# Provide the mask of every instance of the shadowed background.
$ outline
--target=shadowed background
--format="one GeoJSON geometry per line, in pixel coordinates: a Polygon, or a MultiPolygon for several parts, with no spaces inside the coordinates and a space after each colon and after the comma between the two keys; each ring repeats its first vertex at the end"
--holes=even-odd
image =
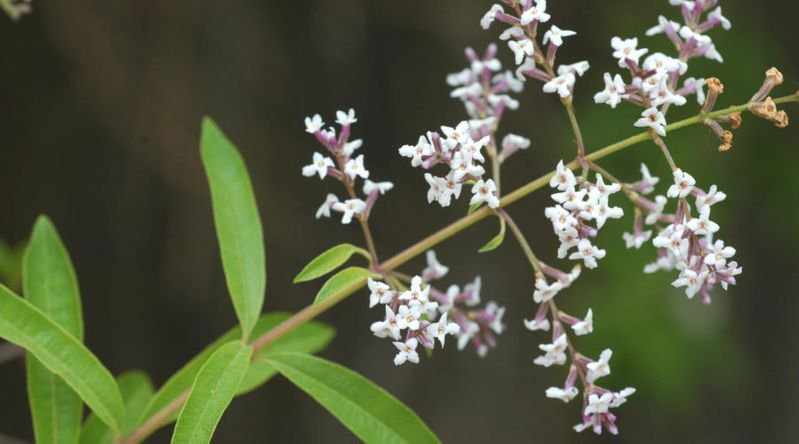
{"type": "MultiPolygon", "coordinates": [[[[341,193],[335,182],[304,178],[299,173],[318,146],[304,131],[303,117],[318,112],[330,123],[336,109],[354,107],[359,115],[353,136],[365,139],[366,164],[375,180],[392,180],[397,187],[377,203],[371,221],[380,257],[386,258],[465,213],[465,198],[446,210],[425,204],[425,179],[395,152],[423,132],[465,118],[460,102],[449,98],[444,75],[464,68],[463,46],[472,45],[480,52],[502,29],[481,30],[477,22],[491,4],[478,1],[228,1],[110,2],[75,0],[68,2],[36,2],[34,13],[16,24],[0,19],[0,104],[2,141],[0,147],[0,237],[12,245],[24,241],[38,213],[51,215],[72,256],[82,291],[88,345],[114,373],[136,368],[146,370],[158,386],[200,349],[236,322],[226,291],[211,214],[210,199],[198,152],[200,118],[208,113],[239,147],[248,164],[264,225],[268,268],[267,310],[297,310],[311,302],[320,282],[291,286],[291,278],[314,255],[343,240],[362,244],[357,226],[312,218],[327,192],[341,193]]],[[[596,332],[575,342],[590,357],[611,346],[613,373],[602,384],[610,388],[637,387],[639,391],[619,410],[620,442],[796,442],[799,438],[797,287],[797,177],[796,125],[780,130],[747,114],[730,153],[717,153],[717,139],[699,126],[669,134],[667,140],[678,163],[697,177],[700,185],[718,184],[729,198],[713,210],[722,238],[736,247],[745,272],[728,293],[716,292],[713,305],[705,306],[669,286],[674,274],[643,275],[641,268],[655,256],[651,247],[626,251],[620,234],[631,229],[631,207],[618,197],[629,216],[608,224],[597,241],[609,256],[559,297],[560,305],[580,317],[593,306],[596,332]]],[[[524,330],[521,319],[532,317],[532,275],[511,236],[497,251],[479,256],[475,251],[495,233],[496,221],[487,220],[437,247],[438,257],[453,269],[443,283],[463,284],[481,273],[484,298],[507,306],[507,330],[485,360],[451,347],[416,366],[394,367],[391,343],[372,337],[367,327],[382,314],[368,308],[366,292],[361,291],[321,318],[338,329],[338,336],[322,355],[361,372],[406,402],[447,442],[585,442],[596,438],[570,430],[579,419],[579,406],[544,398],[545,388],[562,383],[566,368],[541,368],[531,363],[546,335],[524,330]]],[[[608,46],[611,36],[640,36],[662,14],[677,20],[680,12],[665,1],[577,2],[551,1],[552,24],[578,31],[559,52],[562,63],[588,59],[593,67],[576,85],[576,107],[589,151],[632,134],[638,110],[628,105],[614,111],[591,101],[605,71],[617,71],[608,46]]],[[[718,107],[745,102],[760,85],[765,70],[774,64],[786,74],[786,84],[774,96],[795,92],[799,75],[794,3],[786,1],[752,3],[729,0],[722,3],[734,29],[711,33],[726,62],[694,61],[688,75],[720,78],[727,86],[718,107]]],[[[278,376],[258,391],[235,400],[218,428],[216,442],[352,442],[354,437],[311,399],[278,376]]],[[[510,131],[532,138],[532,148],[513,157],[502,172],[506,191],[552,169],[558,160],[575,156],[567,119],[555,96],[542,94],[538,82],[529,81],[519,110],[507,114],[500,134],[510,131]]],[[[33,440],[20,361],[1,366],[0,433],[33,440]]],[[[549,198],[543,191],[509,207],[539,256],[555,263],[556,240],[542,211],[549,198]]],[[[641,160],[666,182],[669,169],[653,144],[643,144],[599,162],[619,177],[635,181],[641,160]]],[[[671,51],[663,36],[640,40],[650,51],[671,51]]],[[[696,113],[695,101],[671,112],[670,120],[696,113]]],[[[510,68],[510,50],[500,47],[500,59],[510,68]]],[[[161,430],[151,442],[168,442],[169,430],[161,430]]],[[[416,273],[424,264],[418,259],[402,269],[416,273]]]]}

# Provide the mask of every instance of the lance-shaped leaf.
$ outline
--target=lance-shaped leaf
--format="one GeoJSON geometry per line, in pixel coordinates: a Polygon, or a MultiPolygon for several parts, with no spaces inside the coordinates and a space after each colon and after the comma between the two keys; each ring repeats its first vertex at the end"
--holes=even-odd
{"type": "MultiPolygon", "coordinates": [[[[25,298],[78,340],[83,340],[83,326],[81,305],[77,279],[68,253],[51,221],[44,216],[40,216],[36,222],[23,259],[23,285],[25,298]]],[[[46,368],[35,356],[28,354],[26,358],[26,370],[28,395],[35,435],[37,443],[74,443],[78,439],[84,406],[79,396],[58,376],[46,368]]]]}
{"type": "Polygon", "coordinates": [[[500,224],[500,230],[498,234],[482,247],[477,251],[480,253],[488,252],[493,250],[502,244],[505,234],[506,227],[506,223],[503,218],[499,218],[500,224]]]}
{"type": "Polygon", "coordinates": [[[247,370],[253,351],[253,347],[236,340],[224,345],[214,352],[199,372],[192,387],[191,392],[178,418],[172,437],[172,443],[184,443],[188,444],[209,443],[217,425],[222,415],[234,397],[247,370]]]}
{"type": "Polygon", "coordinates": [[[201,155],[210,186],[215,224],[227,285],[236,313],[243,328],[243,339],[246,341],[260,314],[264,300],[266,282],[265,253],[261,223],[252,187],[244,161],[236,148],[226,137],[212,120],[207,117],[203,119],[201,142],[201,155]]]}
{"type": "MultiPolygon", "coordinates": [[[[237,326],[227,332],[207,347],[170,378],[158,391],[146,408],[143,419],[148,419],[190,388],[199,370],[208,359],[219,347],[241,336],[241,326],[237,326]]],[[[325,324],[315,321],[310,321],[282,336],[277,340],[256,353],[256,358],[269,354],[290,351],[308,353],[314,353],[324,348],[336,334],[333,328],[325,324]]],[[[258,387],[267,381],[275,374],[275,370],[270,366],[259,362],[251,364],[239,388],[238,394],[245,393],[258,387]]],[[[253,330],[252,336],[260,336],[269,331],[291,316],[291,313],[279,312],[272,312],[262,316],[253,330]]],[[[167,422],[171,422],[176,419],[177,415],[173,415],[167,422]]]]}
{"type": "MultiPolygon", "coordinates": [[[[133,432],[140,424],[143,411],[154,394],[154,389],[149,378],[143,371],[131,371],[122,374],[117,379],[117,383],[122,394],[125,407],[125,414],[122,426],[122,435],[126,436],[133,432]]],[[[112,444],[114,440],[114,432],[95,415],[91,414],[84,424],[80,438],[80,444],[112,444]]]]}
{"type": "Polygon", "coordinates": [[[336,269],[348,261],[353,254],[358,253],[369,259],[369,253],[362,249],[351,244],[345,243],[333,247],[318,256],[305,266],[301,272],[294,278],[294,283],[304,282],[315,279],[328,273],[336,269]]]}
{"type": "Polygon", "coordinates": [[[116,432],[120,432],[124,411],[122,397],[112,375],[88,349],[72,335],[54,322],[41,311],[15,294],[4,286],[0,285],[0,337],[5,339],[22,347],[35,356],[46,368],[60,376],[102,420],[116,432]]]}
{"type": "Polygon", "coordinates": [[[317,304],[328,298],[335,293],[347,289],[356,289],[361,287],[367,278],[374,275],[370,270],[359,267],[348,267],[329,278],[318,292],[313,304],[317,304]]]}
{"type": "Polygon", "coordinates": [[[269,355],[264,361],[276,368],[280,373],[317,401],[360,439],[365,442],[386,443],[434,443],[439,442],[438,438],[416,414],[390,394],[362,376],[335,363],[309,355],[294,353],[269,355]]]}

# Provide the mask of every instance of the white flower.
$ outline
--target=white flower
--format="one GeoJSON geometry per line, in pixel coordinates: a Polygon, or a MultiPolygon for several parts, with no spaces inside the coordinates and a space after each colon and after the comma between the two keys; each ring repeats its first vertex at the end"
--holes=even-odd
{"type": "Polygon", "coordinates": [[[455,335],[459,333],[460,327],[455,323],[447,323],[447,313],[444,313],[438,321],[429,325],[426,330],[431,337],[438,339],[443,349],[445,345],[445,338],[447,334],[455,335]]]}
{"type": "Polygon", "coordinates": [[[315,216],[316,220],[322,217],[330,217],[330,210],[333,204],[339,201],[336,195],[329,193],[326,198],[325,202],[317,209],[315,216]]]}
{"type": "Polygon", "coordinates": [[[526,149],[530,146],[531,142],[529,139],[519,135],[508,133],[503,139],[501,145],[503,151],[514,151],[520,149],[526,149]]]}
{"type": "Polygon", "coordinates": [[[578,191],[572,186],[561,192],[552,194],[551,198],[562,205],[565,210],[578,210],[582,208],[587,191],[584,188],[578,191]]]}
{"type": "Polygon", "coordinates": [[[578,223],[577,219],[568,211],[561,206],[557,205],[558,206],[548,207],[545,210],[545,216],[552,221],[555,232],[558,233],[576,227],[578,223]]]}
{"type": "Polygon", "coordinates": [[[398,366],[406,362],[417,363],[419,362],[419,357],[416,348],[418,344],[418,340],[415,338],[411,338],[404,342],[395,342],[393,343],[399,351],[394,359],[394,363],[398,366]]]}
{"type": "Polygon", "coordinates": [[[581,61],[572,64],[560,65],[557,70],[557,75],[564,75],[567,73],[572,73],[577,75],[581,77],[585,74],[590,67],[589,62],[585,61],[581,61]]]}
{"type": "Polygon", "coordinates": [[[366,203],[360,199],[348,199],[343,202],[337,202],[332,205],[332,209],[343,213],[342,218],[342,224],[349,224],[354,216],[363,212],[366,207],[366,203]]]}
{"type": "Polygon", "coordinates": [[[655,247],[669,249],[676,257],[681,257],[684,250],[686,250],[689,244],[688,239],[684,237],[685,230],[684,230],[683,226],[676,226],[672,224],[668,226],[664,229],[654,238],[652,242],[655,247]]]}
{"type": "Polygon", "coordinates": [[[487,136],[477,141],[475,141],[470,138],[464,141],[459,152],[463,154],[463,156],[473,161],[481,162],[481,163],[485,161],[485,159],[481,152],[481,148],[487,144],[490,140],[490,136],[487,136]]]}
{"type": "Polygon", "coordinates": [[[496,194],[496,186],[493,180],[491,179],[484,181],[480,178],[474,185],[471,190],[473,195],[470,201],[470,206],[483,202],[484,202],[491,208],[496,208],[500,206],[500,201],[496,194]]]}
{"type": "Polygon", "coordinates": [[[545,354],[537,357],[534,361],[535,364],[547,367],[554,365],[563,365],[566,361],[567,357],[565,351],[568,347],[568,341],[565,333],[559,336],[553,343],[547,344],[540,344],[539,347],[545,354]]]}
{"type": "Polygon", "coordinates": [[[525,35],[524,31],[520,27],[512,26],[503,31],[499,36],[500,40],[504,40],[517,39],[524,37],[525,35]]]}
{"type": "Polygon", "coordinates": [[[696,204],[697,208],[701,210],[703,207],[707,206],[709,207],[716,203],[720,202],[726,199],[726,193],[719,191],[718,190],[716,185],[712,185],[708,191],[707,194],[703,195],[697,196],[696,200],[696,204]]]}
{"type": "Polygon", "coordinates": [[[367,179],[369,176],[369,171],[365,169],[364,164],[364,155],[360,154],[356,159],[351,159],[345,164],[344,168],[344,172],[353,180],[359,176],[364,179],[367,179]]]}
{"type": "Polygon", "coordinates": [[[309,177],[313,175],[317,173],[320,179],[324,179],[328,172],[328,168],[334,167],[334,163],[330,158],[326,157],[321,154],[317,152],[313,154],[312,163],[303,167],[302,172],[303,176],[309,177]]]}
{"type": "Polygon", "coordinates": [[[655,207],[654,211],[650,211],[650,212],[646,217],[644,222],[648,225],[654,225],[662,215],[666,204],[668,201],[666,197],[661,195],[656,195],[654,203],[655,207]]]}
{"type": "MultiPolygon", "coordinates": [[[[410,290],[403,292],[400,296],[400,300],[408,301],[409,305],[417,307],[420,307],[428,303],[429,297],[430,287],[429,285],[422,289],[423,279],[419,276],[415,276],[412,280],[410,290]]],[[[417,327],[412,329],[419,328],[417,327]]]]}
{"type": "Polygon", "coordinates": [[[480,24],[483,29],[487,30],[496,18],[496,12],[505,12],[502,6],[498,4],[493,4],[490,9],[480,20],[480,24]]]}
{"type": "Polygon", "coordinates": [[[493,316],[493,320],[490,322],[489,326],[496,334],[500,334],[504,331],[505,325],[501,322],[505,312],[505,307],[498,306],[495,301],[490,301],[485,308],[485,313],[490,316],[493,316]]]}
{"type": "Polygon", "coordinates": [[[569,30],[563,30],[553,24],[550,29],[545,33],[543,39],[543,43],[547,44],[549,40],[554,45],[560,47],[563,43],[563,38],[566,37],[576,35],[576,32],[569,30]]]}
{"type": "Polygon", "coordinates": [[[570,97],[572,88],[575,82],[575,74],[568,72],[552,79],[544,84],[542,90],[547,93],[556,93],[562,98],[570,97]]]}
{"type": "Polygon", "coordinates": [[[726,260],[734,256],[736,252],[735,248],[728,246],[725,247],[724,241],[719,239],[715,241],[713,245],[710,247],[708,252],[705,256],[703,261],[706,265],[713,266],[717,268],[723,268],[726,264],[726,260]]]}
{"type": "Polygon", "coordinates": [[[534,4],[528,9],[521,14],[520,21],[521,25],[525,26],[535,20],[542,23],[546,22],[550,19],[550,15],[546,13],[546,9],[547,5],[546,0],[535,0],[534,4]]]}
{"type": "Polygon", "coordinates": [[[312,117],[305,117],[306,132],[313,134],[320,130],[324,126],[324,122],[319,114],[316,114],[312,117]]]}
{"type": "Polygon", "coordinates": [[[694,189],[695,179],[689,174],[684,172],[680,169],[678,169],[673,172],[674,184],[670,186],[667,192],[667,196],[671,198],[685,198],[694,189]]]}
{"type": "Polygon", "coordinates": [[[610,374],[610,370],[609,361],[612,355],[612,349],[606,349],[601,352],[599,360],[586,364],[588,371],[586,378],[588,382],[592,383],[599,378],[610,374]]]}
{"type": "Polygon", "coordinates": [[[685,293],[688,298],[693,298],[695,294],[699,291],[704,284],[708,274],[706,267],[702,267],[701,271],[698,273],[692,269],[688,268],[682,270],[678,279],[672,282],[672,286],[679,288],[680,287],[685,287],[685,293]]]}
{"type": "Polygon", "coordinates": [[[654,70],[658,73],[666,73],[679,72],[681,75],[685,73],[687,69],[687,63],[675,58],[666,55],[658,52],[650,55],[643,61],[642,68],[646,71],[654,70]]]}
{"type": "Polygon", "coordinates": [[[557,234],[561,244],[559,247],[557,255],[559,259],[564,259],[567,255],[569,250],[573,247],[577,246],[580,240],[578,232],[576,228],[570,228],[557,234]]]}
{"type": "Polygon", "coordinates": [[[645,34],[648,36],[654,36],[654,35],[666,32],[666,30],[670,28],[674,33],[677,33],[681,27],[680,23],[666,19],[663,15],[658,17],[658,25],[648,29],[645,34]]]}
{"type": "Polygon", "coordinates": [[[731,28],[731,22],[727,18],[722,15],[722,10],[720,6],[711,11],[707,16],[707,19],[717,21],[722,25],[723,29],[728,30],[731,28]]]}
{"type": "Polygon", "coordinates": [[[606,392],[600,396],[596,394],[589,395],[588,405],[584,411],[584,415],[587,416],[600,414],[607,413],[613,398],[612,392],[606,392]]]}
{"type": "Polygon", "coordinates": [[[564,191],[571,187],[573,187],[576,185],[576,181],[575,177],[573,173],[569,168],[565,167],[562,160],[560,160],[556,168],[556,174],[551,178],[549,183],[551,188],[556,188],[561,191],[564,191]]]}
{"type": "Polygon", "coordinates": [[[466,321],[466,327],[461,329],[460,333],[458,335],[458,339],[457,347],[460,351],[466,346],[473,336],[479,332],[480,328],[478,324],[472,321],[466,321]]]}
{"type": "Polygon", "coordinates": [[[354,109],[350,108],[346,113],[340,110],[336,113],[337,118],[336,123],[342,126],[349,126],[357,121],[354,109]]]}
{"type": "Polygon", "coordinates": [[[534,46],[532,41],[526,38],[518,40],[512,40],[508,41],[509,48],[513,51],[515,58],[515,64],[520,65],[524,59],[528,56],[532,57],[534,53],[534,46]]]}
{"type": "Polygon", "coordinates": [[[428,191],[427,196],[428,204],[439,200],[443,193],[445,185],[445,178],[436,177],[429,173],[425,173],[424,177],[430,187],[428,191]]]}
{"type": "Polygon", "coordinates": [[[579,392],[576,387],[572,386],[567,389],[565,389],[558,387],[551,387],[546,390],[546,395],[548,398],[559,399],[566,403],[567,403],[576,397],[579,392]]]}
{"type": "Polygon", "coordinates": [[[611,40],[611,45],[614,50],[613,57],[617,58],[619,67],[623,68],[627,66],[625,62],[626,59],[632,60],[633,62],[638,63],[640,57],[648,52],[648,49],[643,48],[641,49],[637,49],[638,42],[637,38],[623,39],[614,36],[611,40]]]}
{"type": "Polygon", "coordinates": [[[701,210],[698,218],[692,218],[686,225],[688,229],[689,229],[698,235],[706,235],[714,233],[719,230],[719,225],[709,219],[710,213],[710,206],[703,206],[701,210]]]}
{"type": "Polygon", "coordinates": [[[666,136],[666,131],[665,129],[666,123],[664,115],[655,107],[651,107],[642,112],[642,117],[637,120],[633,125],[637,127],[648,127],[655,130],[658,135],[666,136]]]}
{"type": "Polygon", "coordinates": [[[393,293],[388,285],[379,281],[375,281],[370,277],[368,280],[368,287],[370,291],[370,308],[373,307],[379,303],[384,304],[389,304],[393,298],[393,293]]]}
{"type": "Polygon", "coordinates": [[[445,136],[444,143],[451,149],[455,148],[466,140],[470,138],[469,131],[470,129],[468,121],[462,121],[454,128],[447,126],[441,126],[441,129],[445,136]]]}
{"type": "Polygon", "coordinates": [[[673,93],[668,84],[668,76],[664,76],[661,77],[657,88],[650,91],[649,96],[651,106],[656,107],[665,104],[673,104],[679,106],[683,105],[688,101],[684,96],[673,93]]]}
{"type": "Polygon", "coordinates": [[[640,249],[641,246],[651,238],[652,233],[651,229],[647,231],[640,231],[632,233],[624,232],[622,236],[625,242],[626,248],[631,248],[640,249]]]}
{"type": "Polygon", "coordinates": [[[585,335],[593,332],[593,318],[592,309],[589,308],[586,315],[584,319],[574,324],[572,327],[576,335],[585,335]]]}
{"type": "Polygon", "coordinates": [[[655,177],[651,175],[649,169],[643,162],[640,169],[642,176],[642,180],[638,183],[642,185],[639,191],[643,194],[648,194],[654,191],[654,187],[659,183],[659,177],[655,177]]]}
{"type": "Polygon", "coordinates": [[[373,192],[376,191],[381,195],[385,194],[385,193],[393,188],[393,183],[388,181],[380,182],[373,182],[367,179],[364,183],[363,189],[363,193],[368,196],[373,192]]]}
{"type": "Polygon", "coordinates": [[[398,319],[395,314],[387,304],[385,307],[385,320],[373,323],[370,328],[375,335],[380,338],[390,337],[396,340],[400,338],[400,328],[398,324],[398,319]]]}
{"type": "Polygon", "coordinates": [[[353,152],[361,147],[363,143],[363,139],[356,139],[346,143],[341,150],[341,154],[346,157],[350,157],[353,153],[353,152]]]}
{"type": "Polygon", "coordinates": [[[627,387],[618,392],[613,393],[613,400],[608,407],[613,408],[618,407],[626,402],[626,398],[630,396],[636,392],[636,389],[631,387],[627,387]]]}
{"type": "Polygon", "coordinates": [[[609,73],[604,74],[605,89],[599,92],[594,95],[594,101],[598,104],[605,103],[611,106],[611,108],[615,108],[622,100],[628,97],[628,95],[625,91],[625,84],[621,76],[617,73],[612,79],[609,73]]]}
{"type": "Polygon", "coordinates": [[[404,145],[399,149],[399,153],[401,156],[411,158],[411,165],[414,167],[421,165],[424,157],[430,156],[434,154],[433,148],[425,136],[420,136],[416,145],[404,145]]]}
{"type": "Polygon", "coordinates": [[[419,305],[400,305],[397,314],[397,324],[400,329],[408,328],[411,330],[415,330],[419,329],[420,324],[421,310],[419,305]]]}
{"type": "Polygon", "coordinates": [[[440,263],[437,258],[434,250],[427,250],[426,255],[427,267],[423,270],[422,274],[426,277],[426,280],[438,279],[445,276],[450,268],[440,263]]]}
{"type": "Polygon", "coordinates": [[[705,96],[704,89],[705,79],[701,78],[697,79],[693,77],[687,77],[684,82],[684,88],[690,88],[695,90],[698,105],[703,105],[705,101],[705,96]]]}
{"type": "Polygon", "coordinates": [[[558,280],[549,285],[543,277],[539,277],[535,283],[535,290],[533,296],[534,302],[539,303],[546,302],[552,299],[564,286],[562,282],[558,280]]]}
{"type": "Polygon", "coordinates": [[[577,245],[578,251],[570,254],[569,257],[570,260],[578,260],[583,259],[585,266],[592,269],[597,267],[597,259],[601,259],[605,257],[606,253],[605,249],[600,249],[593,245],[591,243],[588,239],[581,239],[577,245]]]}
{"type": "Polygon", "coordinates": [[[536,319],[530,320],[523,320],[525,326],[528,330],[535,331],[539,330],[544,331],[548,331],[550,328],[550,324],[548,319],[544,318],[540,320],[536,319]]]}

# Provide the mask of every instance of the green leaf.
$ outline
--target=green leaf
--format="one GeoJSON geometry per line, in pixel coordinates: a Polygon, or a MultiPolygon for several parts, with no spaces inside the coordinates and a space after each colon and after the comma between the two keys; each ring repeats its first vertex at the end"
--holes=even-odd
{"type": "Polygon", "coordinates": [[[191,393],[182,409],[177,421],[172,438],[172,443],[209,443],[216,427],[222,415],[234,397],[249,365],[253,350],[252,346],[243,344],[239,339],[224,345],[214,352],[199,372],[192,387],[191,393]]]}
{"type": "Polygon", "coordinates": [[[29,351],[47,368],[61,377],[101,419],[116,432],[120,432],[124,409],[122,398],[113,376],[88,349],[73,336],[28,302],[17,296],[4,286],[0,285],[0,337],[18,345],[29,351]]]}
{"type": "Polygon", "coordinates": [[[212,120],[207,117],[203,119],[201,142],[201,154],[210,187],[214,217],[223,266],[229,291],[236,313],[243,328],[243,340],[246,342],[260,314],[264,300],[266,281],[265,253],[261,223],[252,187],[244,161],[236,148],[226,137],[212,120]]]}
{"type": "MultiPolygon", "coordinates": [[[[199,370],[208,359],[218,348],[236,338],[241,337],[241,327],[237,326],[230,330],[206,348],[170,378],[158,391],[145,410],[143,419],[148,419],[176,398],[182,393],[190,388],[199,370]]],[[[324,348],[332,339],[335,334],[334,328],[319,322],[311,321],[286,334],[282,337],[256,353],[256,358],[272,353],[292,351],[308,353],[314,353],[324,348]]],[[[243,394],[260,386],[272,377],[275,373],[273,367],[260,364],[250,366],[239,388],[239,394],[243,394]]],[[[290,317],[292,313],[278,312],[272,312],[261,317],[253,330],[253,336],[260,336],[273,328],[290,317]]],[[[173,415],[167,422],[175,421],[177,415],[173,415]]]]}
{"type": "Polygon", "coordinates": [[[369,259],[369,253],[362,249],[351,244],[345,243],[333,247],[318,256],[305,266],[301,272],[294,278],[294,283],[309,281],[329,273],[348,261],[353,254],[358,253],[369,259]]]}
{"type": "MultiPolygon", "coordinates": [[[[122,435],[126,436],[132,433],[140,424],[143,411],[154,394],[154,389],[149,377],[142,371],[131,371],[122,374],[116,380],[122,395],[125,407],[125,414],[122,425],[122,435]]],[[[80,438],[80,444],[112,444],[115,437],[113,431],[106,426],[96,415],[92,413],[84,424],[80,438]]]]}
{"type": "MultiPolygon", "coordinates": [[[[68,253],[51,221],[44,216],[40,216],[35,223],[30,241],[23,257],[23,284],[25,299],[81,342],[83,335],[82,311],[77,279],[68,253]]],[[[28,395],[36,443],[74,443],[78,439],[83,412],[83,404],[79,396],[58,376],[49,370],[35,357],[30,354],[26,355],[26,374],[28,395]]]]}
{"type": "Polygon", "coordinates": [[[354,288],[359,288],[367,278],[374,275],[371,271],[360,267],[348,267],[329,278],[318,292],[313,304],[318,304],[337,292],[345,289],[354,288]]]}
{"type": "Polygon", "coordinates": [[[389,393],[362,376],[333,362],[308,355],[296,353],[275,354],[266,358],[266,362],[273,366],[284,376],[317,401],[360,439],[365,442],[388,443],[434,443],[439,442],[438,438],[416,414],[389,393]]]}
{"type": "Polygon", "coordinates": [[[480,253],[488,252],[493,250],[502,244],[505,235],[506,225],[504,218],[499,218],[500,224],[500,230],[498,234],[482,247],[477,251],[480,253]]]}

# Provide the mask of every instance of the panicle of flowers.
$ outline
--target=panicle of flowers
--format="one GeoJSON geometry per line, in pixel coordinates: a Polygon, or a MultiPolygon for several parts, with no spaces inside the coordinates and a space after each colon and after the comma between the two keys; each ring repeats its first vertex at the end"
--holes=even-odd
{"type": "Polygon", "coordinates": [[[23,16],[32,13],[32,0],[0,0],[0,6],[9,16],[13,21],[19,20],[23,16]]]}
{"type": "Polygon", "coordinates": [[[711,303],[711,291],[718,284],[725,290],[736,283],[736,278],[743,270],[733,258],[736,249],[716,237],[720,225],[710,219],[712,206],[726,199],[726,194],[713,185],[707,191],[697,187],[695,179],[688,173],[678,169],[673,174],[674,183],[668,188],[666,196],[658,195],[652,201],[644,196],[652,191],[657,178],[652,178],[646,168],[642,166],[643,180],[635,184],[636,190],[633,200],[637,207],[633,234],[625,233],[626,246],[638,248],[651,237],[652,230],[643,231],[644,225],[653,226],[657,233],[651,243],[657,248],[657,260],[645,266],[644,271],[649,274],[659,270],[669,271],[678,270],[680,276],[671,284],[676,287],[684,287],[686,296],[692,298],[699,293],[704,303],[711,303]],[[676,209],[673,214],[664,211],[670,199],[677,199],[676,209]],[[695,204],[693,210],[686,200],[693,196],[695,204]]]}
{"type": "Polygon", "coordinates": [[[480,304],[481,281],[479,276],[462,290],[456,285],[450,286],[446,292],[438,290],[431,285],[432,281],[444,277],[448,272],[449,268],[441,264],[432,250],[427,252],[428,266],[418,275],[411,277],[409,289],[399,290],[397,285],[390,285],[384,282],[369,279],[370,308],[380,304],[384,306],[385,315],[383,320],[371,324],[371,331],[378,337],[391,339],[398,351],[393,362],[398,366],[406,362],[419,363],[419,355],[416,348],[420,345],[429,351],[434,348],[437,339],[444,348],[447,335],[456,335],[458,349],[462,349],[470,343],[474,345],[480,356],[485,356],[489,348],[496,346],[495,335],[501,334],[504,329],[502,322],[504,308],[491,301],[482,309],[472,308],[480,304]]]}
{"type": "Polygon", "coordinates": [[[552,223],[553,229],[559,240],[558,258],[562,259],[567,257],[571,260],[582,260],[585,266],[592,269],[597,267],[597,261],[606,256],[606,251],[595,246],[590,239],[595,238],[608,219],[617,219],[623,216],[623,210],[619,207],[610,206],[609,197],[621,189],[621,185],[616,183],[605,184],[602,176],[597,174],[594,184],[583,178],[577,178],[569,168],[560,161],[557,166],[556,172],[550,181],[550,187],[557,189],[551,196],[556,204],[545,209],[545,215],[552,223]],[[575,247],[576,251],[569,253],[575,247]]]}
{"type": "Polygon", "coordinates": [[[538,38],[539,27],[548,22],[551,17],[547,10],[547,0],[508,0],[504,1],[510,8],[507,13],[501,4],[494,4],[481,20],[481,26],[487,30],[495,20],[509,25],[500,35],[500,39],[507,41],[508,46],[514,54],[517,67],[516,76],[523,81],[530,77],[543,82],[542,90],[547,93],[557,93],[563,101],[571,100],[577,76],[581,77],[589,68],[589,63],[585,61],[569,64],[559,64],[555,70],[558,49],[563,45],[565,38],[577,35],[574,31],[563,29],[553,24],[544,32],[540,45],[538,38]]]}
{"type": "Polygon", "coordinates": [[[347,198],[342,200],[330,192],[315,214],[317,219],[331,216],[331,210],[342,214],[341,223],[348,224],[354,219],[366,220],[379,196],[394,188],[392,182],[374,182],[369,180],[370,172],[364,167],[364,154],[354,155],[355,151],[361,148],[363,143],[361,139],[350,140],[351,127],[357,120],[353,108],[348,111],[337,111],[336,123],[341,127],[338,136],[334,127],[324,128],[325,123],[319,114],[305,118],[306,132],[313,134],[316,139],[332,158],[316,151],[313,155],[311,163],[302,168],[302,175],[308,177],[317,176],[321,179],[331,177],[343,183],[347,192],[347,198]],[[359,198],[356,183],[359,178],[364,181],[361,189],[363,195],[359,198]]]}
{"type": "Polygon", "coordinates": [[[630,80],[626,82],[620,74],[604,73],[605,88],[594,95],[595,103],[604,103],[614,108],[623,101],[643,107],[644,111],[634,125],[652,130],[662,137],[666,135],[666,111],[670,105],[681,106],[686,104],[688,96],[695,95],[699,105],[704,105],[703,109],[706,113],[712,109],[712,103],[708,106],[703,88],[710,79],[688,77],[679,86],[681,77],[687,73],[689,59],[701,57],[724,62],[707,31],[719,26],[727,30],[732,26],[723,14],[717,0],[669,0],[670,4],[678,6],[682,14],[683,24],[670,20],[663,16],[659,16],[657,25],[646,31],[647,37],[663,33],[673,44],[677,52],[676,58],[657,52],[648,55],[648,49],[639,47],[638,38],[612,37],[611,46],[619,67],[628,69],[630,80]]]}

